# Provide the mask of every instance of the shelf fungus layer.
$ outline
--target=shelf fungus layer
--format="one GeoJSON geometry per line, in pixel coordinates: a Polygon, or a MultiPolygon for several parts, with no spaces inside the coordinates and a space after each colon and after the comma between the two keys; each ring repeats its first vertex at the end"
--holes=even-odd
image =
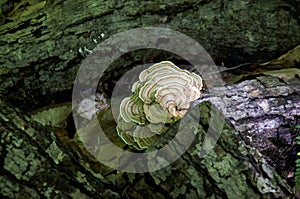
{"type": "Polygon", "coordinates": [[[139,76],[139,80],[134,83],[132,87],[132,95],[123,99],[120,105],[120,113],[118,119],[118,124],[117,128],[118,134],[124,141],[127,144],[138,150],[142,150],[150,146],[156,142],[159,137],[167,131],[168,127],[181,118],[186,114],[192,102],[200,98],[202,86],[202,80],[200,76],[194,73],[181,69],[169,61],[165,61],[155,64],[141,72],[139,76]]]}

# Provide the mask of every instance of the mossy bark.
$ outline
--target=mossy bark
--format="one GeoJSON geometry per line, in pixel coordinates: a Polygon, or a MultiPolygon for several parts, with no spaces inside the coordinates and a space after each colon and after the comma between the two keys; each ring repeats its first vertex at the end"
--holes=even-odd
{"type": "MultiPolygon", "coordinates": [[[[15,17],[0,26],[0,65],[0,93],[4,96],[8,96],[13,104],[28,110],[32,109],[32,105],[41,106],[48,104],[53,101],[67,101],[74,80],[81,61],[99,43],[117,33],[137,27],[151,26],[167,27],[181,32],[198,41],[211,55],[220,66],[223,62],[227,66],[248,62],[256,62],[272,58],[294,47],[294,45],[300,42],[300,27],[298,21],[298,10],[293,10],[292,5],[282,0],[274,0],[266,2],[259,1],[237,0],[230,1],[208,0],[197,1],[193,0],[163,1],[125,1],[127,2],[97,0],[79,1],[65,0],[67,1],[49,1],[38,6],[24,4],[22,9],[15,11],[15,17]],[[25,9],[28,14],[21,14],[25,9]]],[[[123,60],[118,67],[123,68],[140,60],[140,56],[136,55],[130,58],[130,62],[123,60]]],[[[150,55],[157,60],[160,55],[150,55]]]]}
{"type": "MultiPolygon", "coordinates": [[[[215,125],[221,124],[222,116],[210,103],[205,102],[196,107],[192,111],[201,112],[198,128],[192,130],[197,136],[188,151],[172,164],[160,170],[142,174],[135,174],[119,172],[106,167],[99,162],[95,162],[91,156],[83,153],[84,149],[67,142],[63,142],[57,136],[60,129],[42,126],[32,121],[27,114],[12,106],[1,99],[0,119],[1,137],[0,152],[1,156],[0,195],[9,198],[129,198],[265,198],[286,198],[292,195],[290,188],[271,168],[257,150],[245,144],[233,127],[226,122],[219,139],[212,151],[202,158],[198,157],[201,152],[201,145],[205,136],[207,127],[210,123],[209,115],[216,115],[215,125]]],[[[176,134],[177,128],[171,127],[164,137],[150,150],[160,147],[176,134]]],[[[188,123],[185,128],[191,128],[188,123]]]]}
{"type": "Polygon", "coordinates": [[[80,157],[68,144],[64,143],[55,136],[54,132],[59,130],[49,126],[47,127],[42,126],[38,123],[32,121],[28,115],[16,108],[14,108],[1,99],[0,104],[1,109],[0,118],[1,144],[0,143],[1,164],[0,179],[1,183],[0,192],[1,198],[80,198],[111,198],[118,194],[113,191],[113,187],[99,174],[93,173],[84,163],[80,157]]]}
{"type": "MultiPolygon", "coordinates": [[[[255,149],[245,144],[234,128],[227,123],[216,146],[205,158],[199,158],[199,143],[202,143],[208,119],[202,118],[198,128],[195,132],[197,136],[193,145],[180,159],[162,170],[143,174],[133,174],[118,172],[102,165],[85,154],[83,149],[74,143],[63,142],[57,137],[63,129],[44,127],[30,119],[26,112],[50,103],[71,100],[71,91],[80,63],[96,45],[116,33],[138,27],[151,26],[168,27],[186,34],[199,42],[212,56],[218,64],[233,65],[245,62],[256,62],[274,57],[290,49],[300,41],[300,35],[297,11],[286,1],[276,0],[265,2],[237,0],[229,1],[208,0],[200,1],[187,0],[183,1],[151,1],[146,2],[128,1],[124,2],[91,0],[82,2],[67,0],[65,1],[47,1],[44,7],[30,14],[6,23],[0,26],[0,97],[0,129],[1,133],[0,148],[0,195],[9,198],[153,198],[284,198],[291,196],[291,190],[269,166],[255,149]]],[[[122,59],[115,67],[120,75],[134,63],[140,62],[142,55],[135,54],[128,59],[122,59]]],[[[203,113],[214,109],[212,105],[203,103],[200,107],[203,113]]],[[[150,54],[146,59],[159,60],[159,54],[150,54]]],[[[171,128],[168,135],[176,132],[171,128]]]]}

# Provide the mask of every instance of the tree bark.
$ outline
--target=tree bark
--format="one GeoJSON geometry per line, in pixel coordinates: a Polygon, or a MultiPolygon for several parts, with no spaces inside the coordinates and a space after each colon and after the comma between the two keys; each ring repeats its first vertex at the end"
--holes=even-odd
{"type": "Polygon", "coordinates": [[[222,87],[214,87],[208,92],[212,93],[201,99],[198,101],[210,101],[225,115],[238,131],[245,133],[245,137],[248,141],[257,144],[254,146],[261,148],[270,146],[270,143],[267,138],[270,137],[276,137],[277,133],[288,136],[290,140],[291,138],[290,132],[291,126],[287,124],[295,125],[299,116],[300,108],[300,83],[299,78],[300,70],[296,68],[268,71],[258,74],[250,79],[241,81],[234,84],[229,84],[222,87]]]}
{"type": "MultiPolygon", "coordinates": [[[[1,127],[1,190],[0,195],[9,198],[143,198],[249,198],[288,198],[293,194],[289,187],[266,162],[259,152],[250,146],[245,144],[235,129],[226,122],[217,143],[211,151],[204,157],[199,156],[202,150],[201,145],[205,136],[207,127],[211,124],[209,115],[215,115],[214,124],[218,126],[223,118],[222,114],[209,103],[204,102],[194,108],[191,112],[201,112],[198,128],[191,129],[193,125],[185,125],[185,130],[193,131],[196,136],[192,145],[180,158],[170,165],[160,170],[142,174],[123,173],[106,167],[85,151],[84,147],[78,149],[78,142],[73,143],[63,142],[57,137],[59,129],[53,129],[49,127],[44,127],[31,120],[27,114],[12,106],[1,99],[0,119],[1,127]]],[[[150,150],[160,147],[176,134],[177,130],[176,125],[171,127],[164,137],[150,150]]],[[[164,158],[175,154],[171,153],[159,158],[164,158]]],[[[160,164],[157,162],[149,163],[152,164],[160,164]]],[[[216,126],[213,130],[220,128],[216,126]]]]}
{"type": "Polygon", "coordinates": [[[0,176],[1,185],[0,192],[1,198],[67,198],[112,198],[118,195],[114,190],[114,187],[99,174],[93,173],[91,169],[83,163],[80,157],[68,144],[64,143],[55,136],[54,132],[60,130],[42,126],[38,123],[31,121],[30,116],[7,103],[1,99],[0,104],[1,109],[0,120],[1,142],[0,147],[1,151],[1,172],[0,176]]]}
{"type": "Polygon", "coordinates": [[[215,87],[210,90],[208,95],[198,101],[209,101],[215,105],[225,116],[248,144],[253,146],[266,156],[269,163],[274,166],[281,176],[293,182],[293,176],[289,174],[294,173],[295,169],[296,153],[296,138],[300,134],[294,127],[299,124],[300,102],[300,82],[299,78],[300,70],[295,68],[267,71],[246,78],[234,84],[225,85],[224,87],[215,87]]]}
{"type": "MultiPolygon", "coordinates": [[[[261,131],[283,130],[278,126],[283,116],[284,124],[294,120],[299,110],[299,79],[295,78],[288,82],[280,78],[266,77],[259,77],[233,85],[225,87],[226,95],[221,99],[209,99],[229,118],[216,145],[208,155],[202,158],[199,155],[209,121],[211,111],[220,118],[224,117],[210,104],[205,102],[195,106],[194,110],[203,113],[198,128],[192,130],[196,136],[194,143],[178,160],[169,166],[160,170],[143,174],[133,174],[116,171],[101,164],[84,149],[77,140],[61,140],[60,135],[65,133],[63,129],[40,125],[31,119],[27,112],[47,104],[71,100],[71,91],[80,63],[99,43],[117,33],[137,27],[152,26],[167,27],[181,32],[197,40],[211,55],[218,64],[225,63],[225,67],[247,62],[257,62],[274,57],[290,49],[300,41],[300,35],[297,11],[287,1],[275,0],[266,3],[253,1],[219,1],[215,0],[157,1],[146,2],[128,1],[124,2],[91,0],[83,2],[66,1],[48,1],[40,10],[6,23],[0,26],[0,97],[0,129],[1,133],[0,152],[0,196],[8,198],[285,198],[292,197],[292,190],[269,165],[257,150],[249,145],[246,130],[253,130],[253,126],[261,126],[265,120],[275,121],[275,127],[270,129],[260,128],[261,131]],[[235,130],[231,125],[241,131],[245,131],[244,134],[235,130]],[[248,116],[245,110],[252,110],[248,116]]],[[[132,54],[129,60],[124,59],[113,68],[120,75],[134,63],[141,63],[141,53],[132,54]]],[[[177,132],[173,126],[166,135],[151,150],[163,145],[177,132]]],[[[153,54],[151,59],[159,61],[159,54],[153,54]]],[[[108,130],[115,132],[113,124],[108,130]]],[[[252,139],[261,144],[253,135],[252,139]]],[[[171,59],[175,56],[165,55],[171,59]]]]}
{"type": "MultiPolygon", "coordinates": [[[[132,28],[148,26],[161,27],[167,27],[181,32],[191,37],[200,43],[211,55],[218,65],[225,63],[226,67],[248,62],[256,62],[274,57],[290,49],[300,41],[299,24],[297,20],[298,10],[293,10],[293,5],[281,0],[275,0],[267,3],[256,1],[228,1],[208,0],[196,1],[192,0],[176,1],[153,1],[147,2],[127,1],[123,3],[116,1],[100,1],[96,0],[78,1],[66,0],[68,1],[47,1],[45,5],[25,7],[27,14],[22,14],[24,10],[17,11],[12,21],[8,21],[0,27],[0,65],[0,94],[9,98],[12,104],[27,110],[54,102],[69,101],[71,89],[81,60],[99,43],[115,34],[132,28]]],[[[131,67],[130,63],[125,61],[117,68],[131,67]]],[[[135,55],[131,59],[131,63],[136,62],[140,57],[135,55]]]]}

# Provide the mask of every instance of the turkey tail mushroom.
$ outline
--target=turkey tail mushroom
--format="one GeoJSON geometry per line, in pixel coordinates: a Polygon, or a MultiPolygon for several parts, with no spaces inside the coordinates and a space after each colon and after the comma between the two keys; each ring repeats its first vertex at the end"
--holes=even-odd
{"type": "Polygon", "coordinates": [[[185,115],[190,107],[191,103],[201,97],[201,90],[203,86],[201,77],[194,73],[181,69],[169,61],[162,61],[162,62],[155,64],[141,72],[139,76],[139,80],[134,83],[132,87],[132,96],[123,99],[120,105],[120,114],[118,120],[118,124],[117,128],[119,136],[123,139],[125,143],[138,150],[142,150],[152,145],[165,132],[167,128],[165,124],[172,124],[185,115]],[[131,124],[135,124],[134,128],[131,124]]]}

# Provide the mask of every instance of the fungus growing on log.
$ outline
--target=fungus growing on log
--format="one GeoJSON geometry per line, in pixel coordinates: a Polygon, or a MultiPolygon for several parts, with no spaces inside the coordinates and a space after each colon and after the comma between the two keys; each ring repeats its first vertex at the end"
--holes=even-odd
{"type": "Polygon", "coordinates": [[[118,134],[124,141],[127,144],[138,150],[142,150],[152,145],[162,134],[166,132],[167,128],[165,124],[171,125],[186,114],[192,102],[200,98],[202,86],[202,80],[200,76],[194,73],[181,69],[169,61],[165,61],[155,64],[141,72],[139,76],[139,80],[134,83],[132,87],[132,95],[123,99],[120,105],[120,113],[118,119],[118,124],[117,128],[118,134]]]}

